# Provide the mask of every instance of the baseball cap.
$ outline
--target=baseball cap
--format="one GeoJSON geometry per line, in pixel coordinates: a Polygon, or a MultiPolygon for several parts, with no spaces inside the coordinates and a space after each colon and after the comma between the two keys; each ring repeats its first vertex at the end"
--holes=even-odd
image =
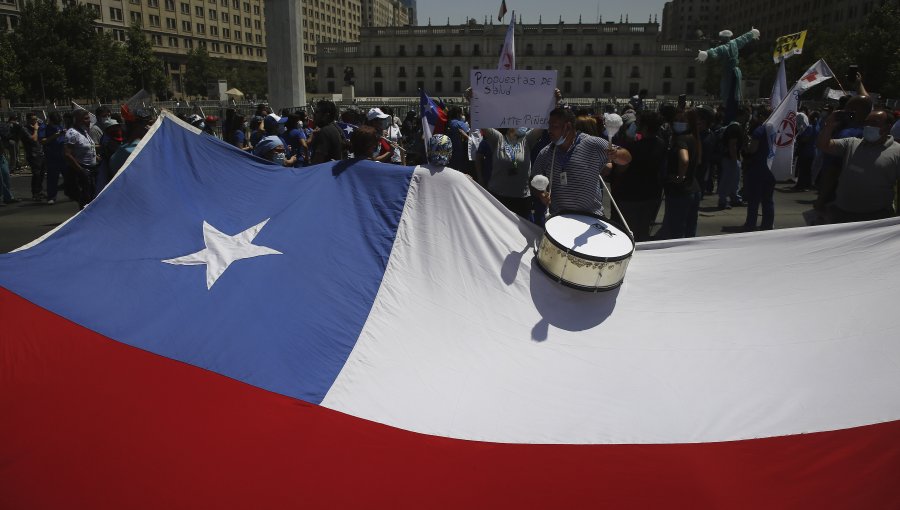
{"type": "Polygon", "coordinates": [[[377,118],[380,119],[385,119],[390,117],[378,108],[373,108],[368,111],[367,116],[367,120],[373,120],[377,118]]]}

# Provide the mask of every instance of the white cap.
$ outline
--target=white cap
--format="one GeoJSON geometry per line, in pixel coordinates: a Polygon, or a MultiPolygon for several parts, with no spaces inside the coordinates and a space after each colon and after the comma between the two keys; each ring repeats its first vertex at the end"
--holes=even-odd
{"type": "Polygon", "coordinates": [[[725,39],[729,39],[733,37],[733,32],[729,30],[725,29],[727,30],[724,30],[719,33],[719,37],[725,39]]]}
{"type": "Polygon", "coordinates": [[[373,108],[368,111],[367,116],[367,120],[373,120],[377,118],[380,119],[385,119],[389,117],[388,115],[384,113],[378,108],[373,108]]]}

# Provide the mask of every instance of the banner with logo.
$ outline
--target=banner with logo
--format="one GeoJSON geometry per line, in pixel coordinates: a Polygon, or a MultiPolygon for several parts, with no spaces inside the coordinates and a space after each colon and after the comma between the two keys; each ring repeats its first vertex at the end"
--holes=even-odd
{"type": "Polygon", "coordinates": [[[773,57],[774,62],[777,63],[791,56],[802,54],[803,48],[807,34],[806,29],[805,31],[786,35],[779,37],[776,41],[773,57]]]}
{"type": "Polygon", "coordinates": [[[799,106],[799,97],[809,88],[834,77],[833,73],[824,60],[820,60],[809,68],[791,89],[785,98],[765,123],[769,142],[769,154],[767,160],[768,165],[778,182],[791,178],[792,172],[795,139],[800,135],[797,119],[797,113],[799,106]]]}

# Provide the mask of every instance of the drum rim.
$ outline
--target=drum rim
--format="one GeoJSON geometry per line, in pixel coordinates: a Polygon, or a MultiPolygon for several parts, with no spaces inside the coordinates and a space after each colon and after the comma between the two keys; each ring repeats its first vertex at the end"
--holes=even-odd
{"type": "Polygon", "coordinates": [[[636,248],[636,244],[633,235],[619,223],[603,216],[589,212],[569,210],[565,210],[557,213],[547,218],[548,221],[558,216],[565,215],[579,215],[592,217],[602,221],[610,223],[616,227],[628,237],[631,242],[632,246],[631,250],[626,254],[620,256],[610,257],[601,257],[585,254],[578,252],[573,252],[571,248],[566,247],[559,242],[544,227],[544,237],[550,241],[556,247],[569,255],[573,255],[582,259],[597,262],[616,262],[628,259],[632,257],[636,248]]]}
{"type": "Polygon", "coordinates": [[[552,280],[567,287],[580,291],[598,293],[613,290],[619,287],[624,283],[625,275],[616,283],[608,286],[586,286],[577,284],[564,279],[554,274],[543,265],[539,258],[535,258],[538,268],[548,277],[552,280]]]}

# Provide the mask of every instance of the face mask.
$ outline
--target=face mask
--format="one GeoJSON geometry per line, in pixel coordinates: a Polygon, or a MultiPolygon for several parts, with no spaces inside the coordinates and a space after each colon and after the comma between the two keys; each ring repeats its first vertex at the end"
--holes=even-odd
{"type": "Polygon", "coordinates": [[[275,153],[273,157],[273,162],[275,163],[283,166],[286,159],[286,154],[282,152],[283,153],[275,153]]]}
{"type": "Polygon", "coordinates": [[[526,136],[528,132],[528,129],[524,127],[518,127],[516,131],[516,135],[521,138],[526,136]]]}
{"type": "Polygon", "coordinates": [[[688,124],[684,122],[673,122],[673,129],[675,133],[683,133],[688,131],[688,124]]]}
{"type": "Polygon", "coordinates": [[[638,130],[637,127],[636,123],[631,123],[628,127],[626,133],[627,137],[631,139],[635,138],[638,130]]]}
{"type": "Polygon", "coordinates": [[[246,122],[246,121],[242,124],[242,128],[245,130],[249,128],[249,122],[246,122]]]}
{"type": "Polygon", "coordinates": [[[868,142],[873,143],[878,141],[882,136],[880,128],[872,126],[864,126],[863,131],[863,139],[868,142]]]}

